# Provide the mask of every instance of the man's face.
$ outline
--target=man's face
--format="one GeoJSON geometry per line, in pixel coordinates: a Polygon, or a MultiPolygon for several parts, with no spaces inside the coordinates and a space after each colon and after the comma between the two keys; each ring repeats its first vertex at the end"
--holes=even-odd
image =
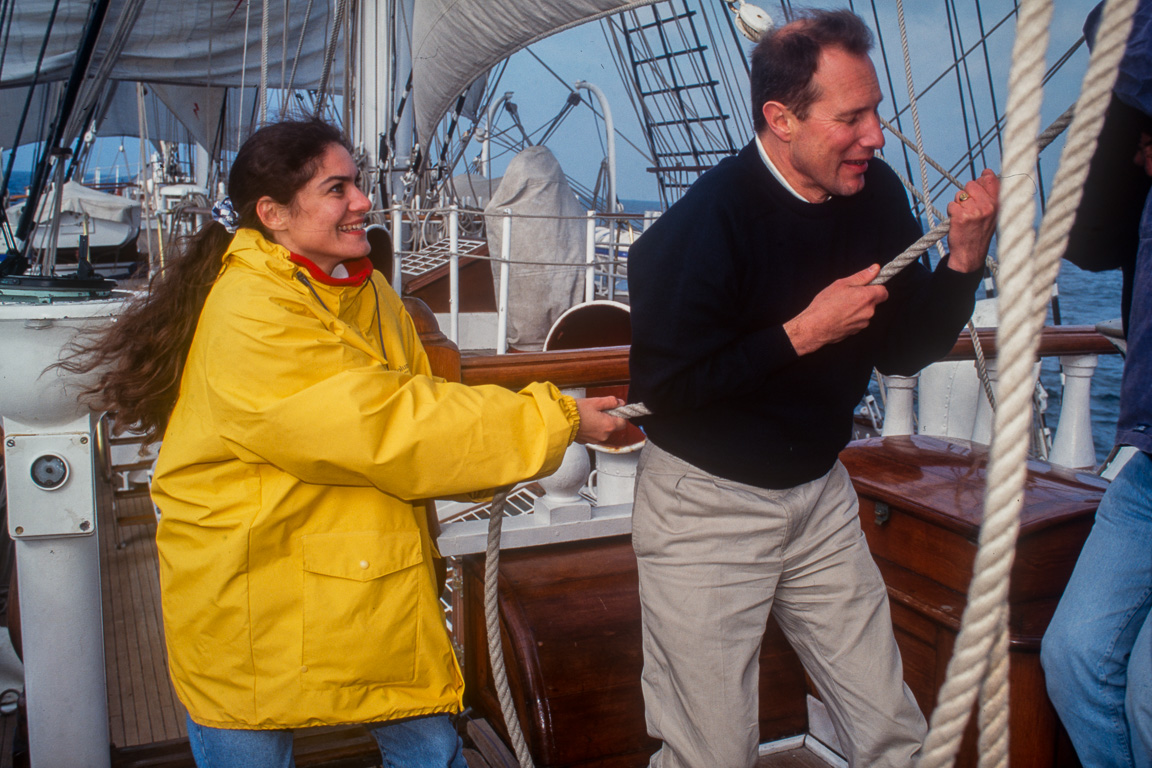
{"type": "Polygon", "coordinates": [[[875,151],[883,147],[884,141],[877,112],[882,96],[871,60],[865,56],[855,56],[838,47],[823,49],[814,77],[819,96],[811,106],[805,119],[794,118],[794,127],[785,162],[790,165],[792,173],[782,170],[799,193],[812,202],[822,201],[830,195],[847,196],[859,192],[864,187],[864,174],[875,151]]]}

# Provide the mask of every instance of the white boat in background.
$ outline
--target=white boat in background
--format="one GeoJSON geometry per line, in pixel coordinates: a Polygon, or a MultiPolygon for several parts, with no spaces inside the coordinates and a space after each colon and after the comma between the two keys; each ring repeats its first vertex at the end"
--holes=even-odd
{"type": "MultiPolygon", "coordinates": [[[[742,0],[283,0],[259,3],[252,0],[20,0],[0,14],[0,146],[36,157],[28,205],[52,213],[50,178],[75,197],[54,218],[11,208],[1,225],[8,250],[30,256],[30,273],[0,277],[1,380],[9,390],[41,388],[40,359],[10,365],[11,349],[37,347],[40,329],[108,321],[128,293],[108,283],[79,281],[36,253],[70,246],[70,221],[88,222],[90,238],[108,233],[119,215],[146,236],[148,272],[161,269],[174,235],[203,223],[238,146],[254,127],[281,114],[313,112],[345,128],[373,205],[375,260],[410,304],[440,374],[469,383],[516,385],[544,378],[576,391],[620,391],[627,386],[627,248],[660,211],[622,211],[619,168],[651,175],[661,210],[673,203],[698,176],[751,138],[746,59],[758,29],[790,17],[791,3],[763,9],[742,0]],[[139,137],[142,148],[136,196],[113,204],[78,187],[100,137],[139,137]],[[609,55],[540,60],[553,35],[588,29],[599,29],[609,55]],[[541,64],[518,94],[506,89],[525,61],[541,64]],[[616,156],[625,144],[641,161],[616,156]]],[[[898,607],[898,633],[923,707],[932,708],[962,605],[991,416],[975,366],[973,341],[960,338],[949,362],[923,377],[944,383],[916,397],[916,378],[878,381],[872,438],[849,448],[869,537],[898,607]],[[927,565],[899,560],[910,553],[936,559],[927,565]]],[[[617,579],[607,587],[583,570],[570,587],[536,585],[580,606],[590,593],[621,611],[577,628],[588,641],[545,682],[535,640],[523,633],[509,641],[522,717],[534,724],[530,743],[540,765],[643,765],[648,744],[630,683],[635,659],[628,589],[628,561],[618,539],[630,529],[630,479],[643,435],[632,432],[622,444],[591,453],[576,447],[555,477],[516,490],[521,513],[506,526],[504,543],[565,561],[574,571],[600,564],[617,579]],[[607,661],[620,661],[602,680],[563,676],[607,661]]],[[[998,167],[1016,3],[1011,0],[943,0],[943,11],[917,8],[910,31],[914,84],[901,75],[897,3],[879,1],[858,10],[877,33],[876,63],[885,93],[889,164],[907,178],[914,209],[930,225],[952,194],[951,178],[998,167]],[[920,167],[914,134],[937,162],[920,167]],[[934,118],[913,129],[914,105],[934,118]]],[[[1065,756],[1033,651],[1104,483],[1093,477],[1088,386],[1095,357],[1113,348],[1090,328],[1046,329],[1041,353],[1066,360],[1062,421],[1053,438],[1039,429],[1031,479],[1033,539],[1022,549],[1020,568],[1028,569],[1033,545],[1050,573],[1019,609],[1027,624],[1012,636],[1028,685],[1013,689],[1013,704],[1032,741],[1014,743],[1013,755],[1065,756]]],[[[54,597],[51,606],[24,612],[32,636],[63,614],[99,645],[91,593],[71,593],[42,548],[64,546],[94,564],[97,473],[90,467],[101,435],[93,414],[31,422],[1,409],[9,471],[32,454],[54,455],[73,469],[67,511],[46,478],[12,471],[7,487],[9,532],[31,567],[20,566],[21,591],[54,597]],[[36,528],[23,523],[35,503],[54,509],[36,528]]],[[[25,644],[32,765],[178,764],[187,755],[180,715],[157,737],[120,727],[140,714],[117,708],[134,695],[106,691],[85,658],[25,644]]],[[[454,588],[446,599],[468,677],[471,707],[501,728],[472,612],[487,506],[440,502],[441,550],[454,558],[454,588]]],[[[806,748],[836,766],[835,746],[797,667],[776,639],[767,673],[788,680],[789,704],[762,722],[766,752],[806,748]]],[[[1084,14],[1064,11],[1052,26],[1052,103],[1045,106],[1046,125],[1073,103],[1087,59],[1078,29],[1084,14]]],[[[505,605],[509,626],[537,596],[527,579],[505,605]]],[[[126,461],[117,483],[123,492],[147,477],[146,461],[126,461]]],[[[1037,164],[1037,187],[1044,196],[1060,140],[1037,164]]],[[[974,334],[995,375],[995,338],[986,328],[974,334]]],[[[308,765],[361,765],[333,753],[308,765]]],[[[52,381],[68,408],[71,383],[52,381]]]]}

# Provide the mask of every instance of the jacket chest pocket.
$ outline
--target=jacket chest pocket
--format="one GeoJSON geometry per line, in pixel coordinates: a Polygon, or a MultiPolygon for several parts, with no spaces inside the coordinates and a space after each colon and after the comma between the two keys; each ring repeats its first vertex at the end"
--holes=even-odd
{"type": "Polygon", "coordinates": [[[415,679],[421,587],[420,580],[426,577],[418,531],[317,533],[303,537],[303,635],[301,682],[303,688],[330,688],[335,686],[404,683],[415,679]]]}

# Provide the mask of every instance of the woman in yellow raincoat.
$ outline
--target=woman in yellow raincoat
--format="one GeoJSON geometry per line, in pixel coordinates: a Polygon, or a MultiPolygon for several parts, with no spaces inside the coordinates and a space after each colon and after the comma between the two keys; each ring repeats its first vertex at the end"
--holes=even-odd
{"type": "Polygon", "coordinates": [[[292,766],[290,728],[368,722],[387,766],[465,766],[449,715],[461,709],[462,680],[441,612],[423,499],[464,494],[544,475],[556,469],[569,442],[603,440],[623,422],[602,412],[619,404],[614,397],[574,401],[549,384],[533,384],[517,394],[496,386],[469,387],[434,378],[410,318],[382,275],[372,271],[364,225],[369,202],[356,186],[356,165],[339,131],[317,120],[273,124],[255,133],[238,152],[228,180],[236,230],[213,222],[91,350],[85,366],[111,365],[97,390],[119,423],[163,438],[152,496],[161,513],[157,534],[164,618],[171,676],[189,715],[190,740],[198,766],[292,766]]]}

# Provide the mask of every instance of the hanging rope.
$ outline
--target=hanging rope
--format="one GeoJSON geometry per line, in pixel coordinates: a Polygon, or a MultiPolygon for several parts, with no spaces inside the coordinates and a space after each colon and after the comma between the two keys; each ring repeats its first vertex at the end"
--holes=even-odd
{"type": "Polygon", "coordinates": [[[985,497],[985,514],[965,613],[919,763],[922,768],[952,766],[975,698],[980,694],[980,767],[1007,765],[1007,593],[1024,487],[1035,358],[1046,305],[1087,170],[1086,158],[1091,156],[1130,26],[1136,0],[1109,0],[1107,5],[1052,195],[1062,204],[1050,207],[1041,229],[1040,243],[1033,249],[1034,192],[1028,176],[1036,161],[1034,134],[1038,125],[1047,24],[1051,16],[1051,0],[1030,0],[1022,3],[1010,83],[1001,220],[1001,282],[1003,315],[998,333],[1001,365],[999,384],[1000,406],[996,413],[985,497]]]}
{"type": "Polygon", "coordinates": [[[487,641],[494,684],[507,730],[521,768],[534,768],[510,693],[504,660],[498,612],[498,579],[500,540],[504,506],[511,488],[505,488],[497,492],[492,501],[489,521],[484,580],[484,599],[487,641]]]}

